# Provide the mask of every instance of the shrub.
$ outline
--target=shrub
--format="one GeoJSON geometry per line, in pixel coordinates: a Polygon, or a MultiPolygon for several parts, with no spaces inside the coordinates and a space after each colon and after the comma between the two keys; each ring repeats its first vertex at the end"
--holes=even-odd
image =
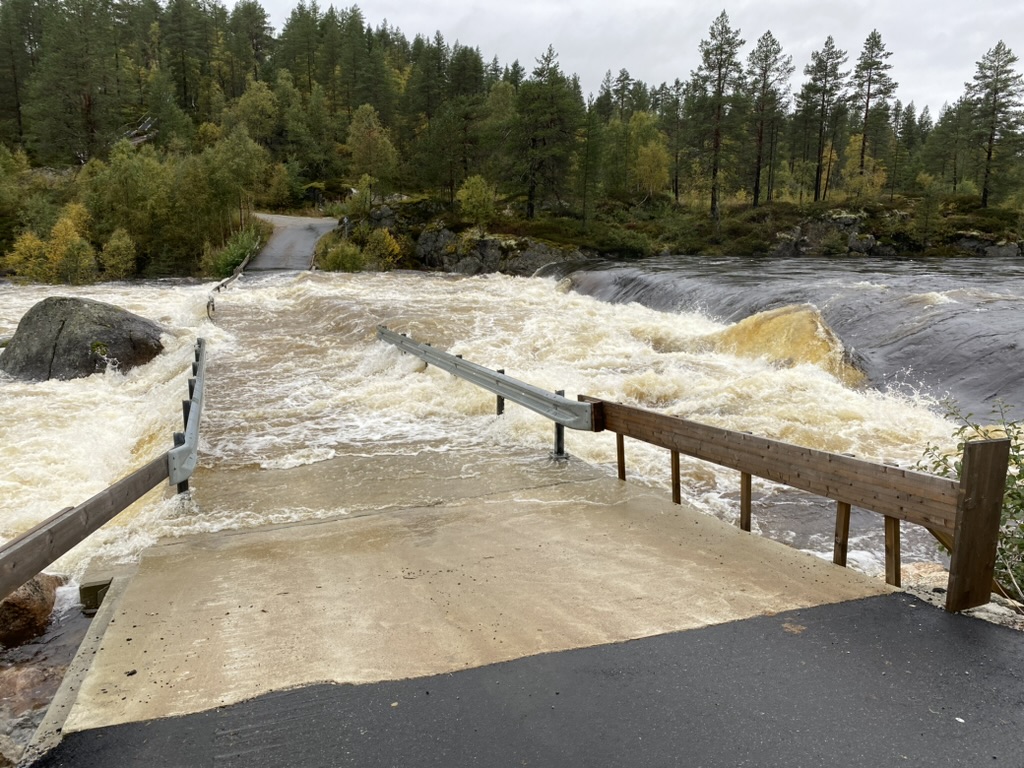
{"type": "Polygon", "coordinates": [[[392,234],[386,229],[375,229],[369,236],[364,251],[364,255],[376,264],[379,269],[386,271],[395,268],[401,256],[401,247],[392,234]]]}
{"type": "Polygon", "coordinates": [[[223,278],[232,275],[234,271],[250,254],[254,254],[259,248],[262,242],[261,233],[256,226],[250,225],[234,234],[222,249],[214,249],[207,244],[204,248],[202,259],[202,266],[203,272],[210,276],[223,278]]]}
{"type": "Polygon", "coordinates": [[[985,426],[974,420],[971,414],[964,414],[953,404],[947,403],[947,415],[960,424],[953,435],[957,441],[956,452],[953,456],[935,445],[927,444],[923,457],[918,463],[918,468],[932,473],[959,479],[962,468],[962,456],[965,444],[972,439],[1008,438],[1010,442],[1010,456],[1002,509],[1000,534],[997,552],[995,575],[997,580],[1007,593],[1019,601],[1024,602],[1024,420],[1010,419],[1012,407],[999,402],[993,409],[993,425],[985,426]]]}
{"type": "Polygon", "coordinates": [[[117,280],[132,277],[136,272],[136,247],[134,242],[123,228],[117,228],[104,246],[99,256],[99,261],[103,271],[103,276],[109,280],[117,280]]]}
{"type": "Polygon", "coordinates": [[[495,213],[495,189],[481,175],[475,175],[466,179],[456,194],[456,198],[460,202],[464,216],[483,230],[493,218],[495,213]]]}
{"type": "Polygon", "coordinates": [[[349,240],[341,240],[327,248],[319,255],[318,264],[322,270],[329,271],[357,272],[365,269],[366,261],[359,246],[349,240]]]}

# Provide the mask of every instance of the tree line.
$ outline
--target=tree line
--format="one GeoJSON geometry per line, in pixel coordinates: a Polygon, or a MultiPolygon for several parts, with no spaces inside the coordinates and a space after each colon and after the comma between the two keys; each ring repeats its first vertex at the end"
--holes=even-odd
{"type": "Polygon", "coordinates": [[[522,216],[569,215],[586,225],[603,212],[677,206],[703,210],[716,222],[731,209],[828,200],[869,201],[908,195],[933,200],[943,195],[976,196],[979,205],[1024,208],[1024,83],[1016,56],[1001,40],[981,56],[960,98],[934,116],[898,99],[890,52],[876,30],[853,56],[830,35],[800,68],[769,30],[749,45],[723,10],[697,45],[700,63],[690,74],[655,87],[622,70],[608,71],[597,93],[584,95],[577,77],[563,71],[551,46],[529,68],[488,58],[477,48],[418,33],[412,40],[389,24],[370,25],[357,5],[342,10],[299,1],[276,36],[258,0],[241,0],[230,9],[214,0],[0,0],[0,240],[9,270],[43,279],[70,279],[80,268],[111,274],[195,272],[204,249],[223,247],[245,223],[253,206],[287,208],[340,195],[363,179],[376,192],[423,193],[454,205],[467,180],[491,190],[522,216]]]}

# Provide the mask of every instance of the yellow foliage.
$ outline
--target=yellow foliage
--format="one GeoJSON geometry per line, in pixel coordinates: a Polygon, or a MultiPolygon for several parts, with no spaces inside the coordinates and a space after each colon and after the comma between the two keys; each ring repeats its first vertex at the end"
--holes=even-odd
{"type": "Polygon", "coordinates": [[[123,228],[118,228],[112,234],[99,256],[100,265],[103,269],[104,277],[109,280],[118,280],[133,276],[136,271],[136,247],[134,241],[123,228]]]}
{"type": "Polygon", "coordinates": [[[376,262],[381,270],[390,270],[396,266],[401,255],[401,247],[388,229],[375,229],[370,235],[364,250],[364,255],[376,262]]]}
{"type": "Polygon", "coordinates": [[[12,251],[6,255],[5,260],[7,268],[14,272],[17,276],[40,282],[53,282],[47,257],[47,244],[33,232],[27,231],[18,237],[14,244],[12,251]]]}
{"type": "Polygon", "coordinates": [[[81,237],[86,237],[88,233],[91,216],[86,206],[81,203],[76,202],[66,205],[61,211],[61,220],[65,219],[69,220],[76,234],[81,237]]]}
{"type": "Polygon", "coordinates": [[[52,229],[47,246],[47,260],[51,277],[58,282],[81,284],[96,281],[97,269],[94,249],[79,233],[88,221],[88,214],[83,205],[75,203],[65,207],[63,214],[52,229]]]}

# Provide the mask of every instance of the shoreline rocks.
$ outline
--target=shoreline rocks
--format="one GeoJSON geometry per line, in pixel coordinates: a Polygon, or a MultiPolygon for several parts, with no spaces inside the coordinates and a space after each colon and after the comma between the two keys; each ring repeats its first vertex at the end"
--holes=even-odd
{"type": "Polygon", "coordinates": [[[55,600],[56,590],[66,582],[64,578],[44,573],[36,576],[0,602],[0,646],[13,647],[22,644],[44,633],[50,620],[55,600]]]}
{"type": "Polygon", "coordinates": [[[531,276],[544,267],[553,264],[583,262],[589,257],[579,248],[560,247],[543,243],[532,238],[502,235],[487,235],[471,230],[458,234],[442,226],[427,227],[417,239],[415,255],[418,261],[427,268],[465,275],[496,273],[518,276],[531,276]]]}

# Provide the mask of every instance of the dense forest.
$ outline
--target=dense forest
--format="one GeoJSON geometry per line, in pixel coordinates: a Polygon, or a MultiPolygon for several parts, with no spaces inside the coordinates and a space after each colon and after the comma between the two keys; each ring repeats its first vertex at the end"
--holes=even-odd
{"type": "Polygon", "coordinates": [[[344,200],[354,187],[373,200],[396,194],[468,212],[475,221],[563,222],[554,229],[586,239],[605,231],[605,249],[687,246],[670,234],[688,222],[717,239],[732,221],[764,220],[764,211],[804,211],[828,204],[855,207],[890,204],[914,210],[913,232],[923,250],[938,236],[941,216],[951,210],[987,211],[1004,236],[1017,237],[1024,204],[1024,83],[1016,55],[1001,41],[982,52],[960,98],[935,115],[900,101],[890,53],[878,31],[849,51],[828,35],[807,62],[794,62],[770,30],[748,43],[723,10],[697,45],[699,65],[671,83],[649,84],[610,69],[597,94],[584,94],[576,77],[562,70],[553,47],[541,53],[531,66],[489,58],[477,48],[446,42],[441,33],[411,39],[385,23],[374,27],[356,6],[341,10],[300,1],[276,36],[258,0],[240,0],[232,9],[211,0],[0,0],[0,252],[0,272],[53,282],[195,273],[245,234],[253,208],[288,210],[344,200]],[[661,236],[629,242],[629,233],[654,221],[661,236]]]}

